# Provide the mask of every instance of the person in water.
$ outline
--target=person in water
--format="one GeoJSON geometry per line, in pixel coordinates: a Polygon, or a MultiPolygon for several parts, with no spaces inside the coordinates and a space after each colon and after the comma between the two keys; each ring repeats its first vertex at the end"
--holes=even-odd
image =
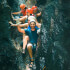
{"type": "MultiPolygon", "coordinates": [[[[16,24],[10,23],[12,27],[13,26],[25,27],[29,29],[31,29],[30,24],[30,20],[32,20],[36,22],[35,20],[37,19],[33,16],[30,16],[28,19],[28,23],[22,24],[18,24],[20,25],[16,24]]],[[[23,51],[21,52],[25,54],[25,50],[27,43],[29,39],[29,38],[26,34],[25,38],[23,35],[24,39],[23,37],[23,43],[22,41],[21,46],[23,46],[23,51]]],[[[41,24],[40,23],[36,23],[35,29],[36,28],[37,29],[41,27],[41,24]]]]}
{"type": "Polygon", "coordinates": [[[36,24],[36,22],[32,20],[31,19],[30,24],[31,29],[21,29],[18,25],[17,27],[19,32],[24,33],[26,33],[28,35],[29,39],[27,45],[28,52],[30,57],[30,62],[31,60],[30,64],[30,67],[32,67],[34,61],[33,56],[33,52],[37,51],[36,50],[38,37],[37,30],[40,30],[35,28],[36,24]]]}
{"type": "Polygon", "coordinates": [[[21,4],[20,7],[21,11],[12,13],[13,14],[18,14],[22,13],[24,17],[26,15],[26,11],[27,7],[26,8],[25,4],[21,4]]]}

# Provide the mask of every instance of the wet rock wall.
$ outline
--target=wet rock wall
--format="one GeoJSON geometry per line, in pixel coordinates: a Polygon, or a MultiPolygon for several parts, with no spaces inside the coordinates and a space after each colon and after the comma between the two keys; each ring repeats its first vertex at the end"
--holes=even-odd
{"type": "Polygon", "coordinates": [[[15,53],[21,53],[17,51],[14,46],[11,38],[11,35],[9,22],[11,19],[11,9],[9,5],[8,4],[7,0],[0,0],[0,70],[19,70],[19,64],[17,59],[17,55],[19,54],[15,55],[17,54],[15,53]]]}
{"type": "Polygon", "coordinates": [[[69,31],[70,23],[69,25],[70,21],[69,18],[70,18],[69,14],[70,10],[69,10],[70,8],[69,3],[70,5],[70,1],[67,2],[66,0],[62,1],[63,0],[47,0],[43,1],[41,0],[37,0],[37,5],[42,8],[42,19],[43,23],[42,21],[41,33],[42,33],[40,37],[41,41],[37,55],[37,58],[35,59],[39,60],[35,63],[37,63],[37,69],[39,70],[44,68],[45,65],[45,69],[48,70],[46,69],[51,70],[69,70],[70,68],[70,62],[69,57],[70,59],[69,52],[70,54],[69,50],[70,40],[69,42],[70,36],[69,38],[70,33],[69,31]],[[44,61],[45,59],[45,62],[42,62],[44,61]],[[41,61],[42,59],[43,61],[41,61]],[[44,63],[44,66],[43,65],[44,63]]]}

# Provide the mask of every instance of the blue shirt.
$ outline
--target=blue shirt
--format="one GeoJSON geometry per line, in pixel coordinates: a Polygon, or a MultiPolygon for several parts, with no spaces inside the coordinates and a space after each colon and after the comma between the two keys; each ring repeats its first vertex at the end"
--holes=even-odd
{"type": "MultiPolygon", "coordinates": [[[[28,29],[31,29],[30,25],[29,27],[28,25],[28,29]]],[[[40,29],[36,26],[35,27],[36,29],[40,29]]]]}
{"type": "Polygon", "coordinates": [[[24,29],[26,34],[29,36],[29,42],[32,43],[36,43],[37,44],[38,35],[37,32],[38,29],[35,29],[35,31],[31,31],[31,29],[24,29]]]}

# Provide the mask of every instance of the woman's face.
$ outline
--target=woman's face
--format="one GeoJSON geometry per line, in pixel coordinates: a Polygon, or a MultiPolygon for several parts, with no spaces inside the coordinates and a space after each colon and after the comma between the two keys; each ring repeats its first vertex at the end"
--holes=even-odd
{"type": "Polygon", "coordinates": [[[36,25],[34,22],[31,22],[30,25],[31,29],[34,29],[36,25]]]}

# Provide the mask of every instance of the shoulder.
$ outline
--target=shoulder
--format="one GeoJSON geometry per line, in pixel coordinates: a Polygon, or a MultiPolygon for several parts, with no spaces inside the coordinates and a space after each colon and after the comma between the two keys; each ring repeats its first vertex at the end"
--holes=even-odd
{"type": "Polygon", "coordinates": [[[30,32],[30,29],[25,29],[24,28],[25,32],[30,32]]]}
{"type": "Polygon", "coordinates": [[[38,31],[40,28],[37,28],[38,31]]]}
{"type": "Polygon", "coordinates": [[[31,28],[28,24],[28,29],[32,29],[31,28]]]}
{"type": "Polygon", "coordinates": [[[39,29],[36,25],[35,27],[37,31],[39,29]]]}

